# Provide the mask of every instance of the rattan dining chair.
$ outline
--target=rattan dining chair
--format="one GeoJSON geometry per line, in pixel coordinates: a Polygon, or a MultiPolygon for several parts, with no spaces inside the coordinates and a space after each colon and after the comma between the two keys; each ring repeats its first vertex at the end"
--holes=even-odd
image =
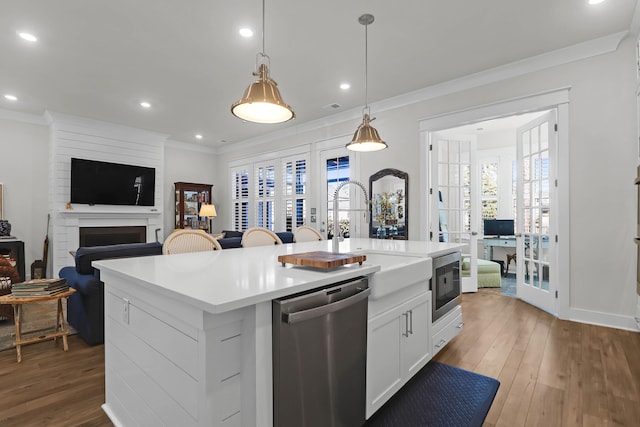
{"type": "Polygon", "coordinates": [[[170,234],[165,240],[163,244],[163,254],[167,255],[172,254],[217,250],[221,250],[222,248],[217,240],[202,230],[184,229],[180,229],[170,234]]]}
{"type": "Polygon", "coordinates": [[[314,228],[307,226],[301,226],[295,229],[294,236],[294,242],[298,243],[300,242],[319,241],[324,240],[323,236],[314,228]]]}
{"type": "Polygon", "coordinates": [[[242,247],[247,247],[264,246],[278,244],[283,244],[282,240],[273,232],[265,228],[259,227],[253,227],[246,230],[243,235],[242,240],[242,247]]]}

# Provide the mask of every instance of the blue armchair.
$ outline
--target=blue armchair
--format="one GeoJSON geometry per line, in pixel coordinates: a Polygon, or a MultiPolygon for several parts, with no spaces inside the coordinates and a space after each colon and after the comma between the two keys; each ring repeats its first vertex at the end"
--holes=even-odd
{"type": "Polygon", "coordinates": [[[100,279],[100,272],[91,266],[92,261],[107,259],[162,255],[162,244],[157,242],[88,247],[82,247],[77,250],[75,257],[75,266],[62,267],[58,276],[66,279],[69,285],[77,290],[67,301],[67,321],[78,333],[81,338],[90,345],[96,345],[104,342],[104,284],[100,279]]]}

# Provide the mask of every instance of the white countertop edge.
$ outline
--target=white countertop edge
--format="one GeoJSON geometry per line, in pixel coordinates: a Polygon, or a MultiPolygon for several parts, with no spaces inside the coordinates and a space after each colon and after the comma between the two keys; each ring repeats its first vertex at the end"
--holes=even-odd
{"type": "MultiPolygon", "coordinates": [[[[145,288],[210,313],[218,314],[250,306],[314,289],[363,276],[367,276],[380,270],[380,266],[372,264],[364,264],[360,266],[356,265],[340,269],[333,269],[327,272],[321,272],[325,275],[323,278],[311,280],[307,282],[271,290],[241,298],[222,301],[209,301],[191,296],[173,289],[161,287],[154,283],[138,278],[133,277],[139,285],[145,288]]],[[[105,273],[127,279],[132,277],[96,260],[93,265],[101,270],[101,276],[105,273]]],[[[288,268],[305,269],[305,267],[293,266],[281,267],[278,262],[278,268],[288,268]]]]}
{"type": "MultiPolygon", "coordinates": [[[[221,313],[321,287],[345,280],[372,274],[380,270],[380,266],[366,260],[361,266],[356,263],[326,270],[290,265],[283,266],[276,260],[279,255],[318,251],[331,251],[331,241],[322,241],[239,249],[231,249],[219,251],[93,261],[92,265],[101,270],[101,274],[133,280],[146,289],[189,304],[211,313],[221,313]]],[[[460,244],[407,241],[386,241],[374,239],[347,239],[339,244],[341,253],[366,251],[391,253],[422,257],[435,257],[456,251],[465,246],[460,244]]]]}

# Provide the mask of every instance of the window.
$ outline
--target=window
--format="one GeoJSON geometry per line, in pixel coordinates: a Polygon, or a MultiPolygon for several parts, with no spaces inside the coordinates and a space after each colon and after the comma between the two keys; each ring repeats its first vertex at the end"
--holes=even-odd
{"type": "Polygon", "coordinates": [[[249,226],[249,217],[248,213],[249,203],[249,167],[245,165],[232,170],[231,174],[232,190],[232,197],[234,224],[234,229],[238,231],[245,231],[249,226]]]}
{"type": "Polygon", "coordinates": [[[293,231],[299,226],[306,224],[307,170],[307,158],[294,157],[282,160],[283,183],[282,202],[284,206],[284,215],[285,231],[293,231]]]}
{"type": "Polygon", "coordinates": [[[256,226],[265,228],[274,231],[275,213],[276,184],[275,179],[275,166],[273,162],[268,164],[260,164],[254,165],[255,185],[256,190],[254,196],[254,206],[256,207],[255,216],[255,222],[256,226]]]}
{"type": "MultiPolygon", "coordinates": [[[[348,181],[350,176],[349,156],[340,156],[342,157],[331,158],[326,160],[327,192],[327,213],[328,235],[329,240],[333,237],[333,200],[336,188],[343,182],[348,181]]],[[[338,215],[340,227],[343,236],[349,236],[350,226],[349,212],[345,210],[349,208],[350,199],[349,194],[350,187],[347,187],[340,191],[340,198],[338,203],[339,209],[344,211],[339,211],[338,215]]]]}
{"type": "Polygon", "coordinates": [[[252,226],[264,227],[273,231],[294,231],[296,227],[305,224],[307,220],[307,184],[308,152],[295,155],[271,159],[267,161],[253,161],[248,164],[231,167],[233,218],[234,230],[243,231],[252,226]]]}
{"type": "Polygon", "coordinates": [[[482,219],[497,219],[498,215],[498,162],[487,163],[481,164],[481,192],[482,214],[482,219]]]}

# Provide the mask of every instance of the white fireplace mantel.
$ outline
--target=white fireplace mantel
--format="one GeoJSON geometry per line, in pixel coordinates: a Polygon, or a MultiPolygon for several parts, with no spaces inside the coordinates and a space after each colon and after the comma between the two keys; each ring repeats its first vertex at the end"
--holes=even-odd
{"type": "Polygon", "coordinates": [[[126,208],[107,210],[85,209],[62,210],[57,212],[56,235],[54,250],[54,272],[67,265],[72,265],[73,261],[68,252],[76,250],[79,246],[79,240],[80,228],[87,227],[117,227],[144,226],[146,230],[146,242],[152,242],[157,240],[156,231],[162,231],[162,210],[135,210],[126,208]]]}

